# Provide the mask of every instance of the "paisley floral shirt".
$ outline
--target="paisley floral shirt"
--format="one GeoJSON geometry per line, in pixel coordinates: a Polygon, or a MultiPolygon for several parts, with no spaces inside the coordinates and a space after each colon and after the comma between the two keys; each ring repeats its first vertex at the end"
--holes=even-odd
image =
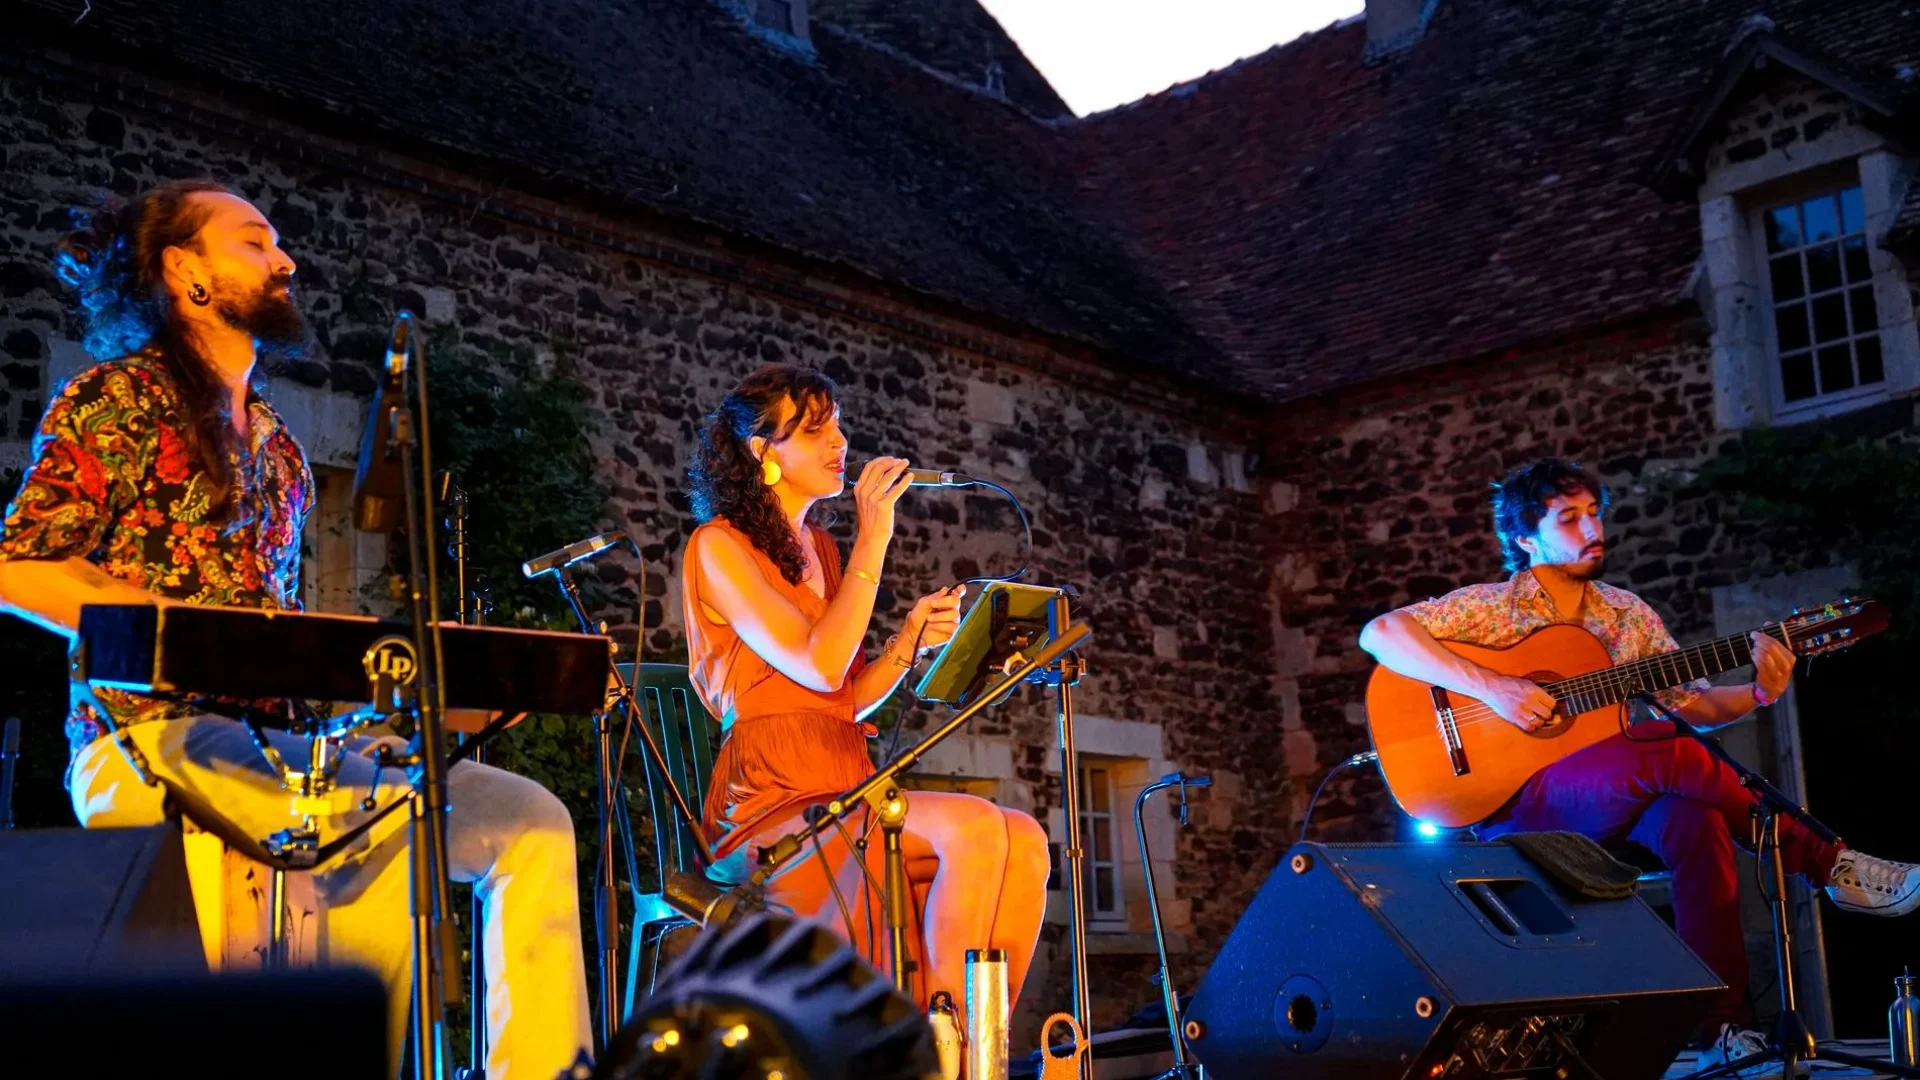
{"type": "MultiPolygon", "coordinates": [[[[154,354],[140,353],[93,366],[74,377],[48,407],[39,425],[28,470],[0,529],[0,559],[88,559],[114,578],[187,603],[298,611],[301,533],[313,499],[313,480],[303,451],[271,407],[256,396],[249,399],[249,439],[230,456],[237,487],[223,521],[210,520],[210,480],[189,447],[190,425],[173,381],[154,354]]],[[[195,711],[184,704],[101,687],[94,692],[120,725],[183,716],[195,711]]],[[[68,739],[76,751],[104,732],[78,707],[66,720],[68,739]]]]}
{"type": "MultiPolygon", "coordinates": [[[[1440,597],[1419,601],[1402,609],[1438,640],[1458,642],[1492,648],[1507,647],[1545,626],[1575,621],[1563,618],[1531,572],[1523,569],[1506,581],[1467,586],[1440,597]]],[[[1595,580],[1588,584],[1577,624],[1599,639],[1616,665],[1673,651],[1679,647],[1657,613],[1635,594],[1595,580]]],[[[1656,694],[1669,709],[1677,709],[1712,685],[1702,679],[1656,694]]]]}

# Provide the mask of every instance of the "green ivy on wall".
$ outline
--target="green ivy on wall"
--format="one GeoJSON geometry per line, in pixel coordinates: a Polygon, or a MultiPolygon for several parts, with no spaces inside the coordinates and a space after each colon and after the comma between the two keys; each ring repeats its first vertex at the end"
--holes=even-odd
{"type": "Polygon", "coordinates": [[[1920,533],[1920,447],[1898,440],[1841,437],[1828,432],[1763,429],[1745,434],[1702,468],[1701,477],[1708,487],[1729,498],[1743,517],[1778,532],[1784,547],[1827,552],[1834,562],[1852,561],[1857,568],[1863,593],[1882,599],[1892,610],[1891,639],[1900,646],[1911,646],[1920,630],[1920,563],[1913,558],[1913,542],[1920,533]]]}

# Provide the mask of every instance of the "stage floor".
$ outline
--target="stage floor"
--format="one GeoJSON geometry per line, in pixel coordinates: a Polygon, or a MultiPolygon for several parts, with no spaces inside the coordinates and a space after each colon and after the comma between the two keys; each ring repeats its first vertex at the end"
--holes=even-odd
{"type": "MultiPolygon", "coordinates": [[[[1888,1073],[1873,1071],[1827,1062],[1814,1062],[1809,1065],[1810,1077],[1829,1078],[1868,1078],[1891,1077],[1888,1073]]],[[[1839,1051],[1865,1057],[1885,1057],[1890,1049],[1886,1039],[1863,1039],[1859,1040],[1838,1040],[1827,1045],[1839,1051]]],[[[1696,1071],[1694,1051],[1686,1051],[1669,1069],[1662,1080],[1678,1080],[1696,1071]]]]}
{"type": "MultiPolygon", "coordinates": [[[[1165,1030],[1135,1029],[1103,1033],[1096,1040],[1110,1051],[1110,1057],[1095,1061],[1095,1080],[1152,1080],[1172,1065],[1171,1055],[1166,1049],[1165,1030]]],[[[1848,1080],[1886,1077],[1891,1080],[1891,1074],[1817,1061],[1810,1066],[1810,1080],[1848,1080]]],[[[1834,1049],[1864,1057],[1884,1057],[1888,1051],[1886,1039],[1841,1040],[1828,1044],[1834,1049]]],[[[1694,1051],[1685,1051],[1668,1070],[1662,1080],[1680,1080],[1698,1070],[1694,1051]]],[[[1037,1076],[1038,1061],[1015,1059],[1011,1064],[1010,1076],[1016,1078],[1037,1076]]]]}

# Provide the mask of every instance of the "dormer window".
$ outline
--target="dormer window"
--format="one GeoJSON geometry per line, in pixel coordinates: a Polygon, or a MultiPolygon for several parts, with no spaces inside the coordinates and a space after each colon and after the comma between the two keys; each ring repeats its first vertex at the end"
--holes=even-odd
{"type": "Polygon", "coordinates": [[[1814,421],[1880,405],[1920,388],[1920,341],[1910,287],[1913,252],[1901,244],[1900,221],[1920,219],[1920,190],[1909,183],[1913,161],[1887,134],[1895,127],[1896,106],[1879,88],[1858,82],[1834,63],[1775,38],[1771,22],[1758,17],[1744,21],[1709,84],[1711,90],[1678,128],[1651,179],[1668,198],[1698,200],[1701,226],[1701,271],[1693,280],[1711,327],[1715,422],[1726,430],[1814,421]]]}
{"type": "Polygon", "coordinates": [[[1862,189],[1857,183],[1762,208],[1759,215],[1767,265],[1762,279],[1769,289],[1777,370],[1774,386],[1776,415],[1884,391],[1885,376],[1862,189]]]}

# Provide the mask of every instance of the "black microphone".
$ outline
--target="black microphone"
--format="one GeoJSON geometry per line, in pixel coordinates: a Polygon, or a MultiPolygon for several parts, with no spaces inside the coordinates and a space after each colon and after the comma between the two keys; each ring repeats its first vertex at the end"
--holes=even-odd
{"type": "MultiPolygon", "coordinates": [[[[975,478],[952,471],[941,471],[921,469],[908,469],[910,477],[909,486],[920,487],[966,487],[980,483],[975,478]]],[[[857,477],[864,468],[865,462],[857,466],[850,463],[847,468],[847,476],[857,477]]]]}
{"type": "Polygon", "coordinates": [[[387,377],[371,404],[362,438],[352,496],[355,529],[368,532],[387,532],[395,528],[404,509],[403,474],[392,441],[391,420],[393,411],[406,405],[406,375],[414,318],[409,311],[401,310],[394,321],[383,366],[387,377]]]}
{"type": "Polygon", "coordinates": [[[521,568],[526,578],[532,578],[562,569],[617,545],[629,541],[628,534],[620,530],[613,530],[572,544],[524,562],[521,568]]]}

